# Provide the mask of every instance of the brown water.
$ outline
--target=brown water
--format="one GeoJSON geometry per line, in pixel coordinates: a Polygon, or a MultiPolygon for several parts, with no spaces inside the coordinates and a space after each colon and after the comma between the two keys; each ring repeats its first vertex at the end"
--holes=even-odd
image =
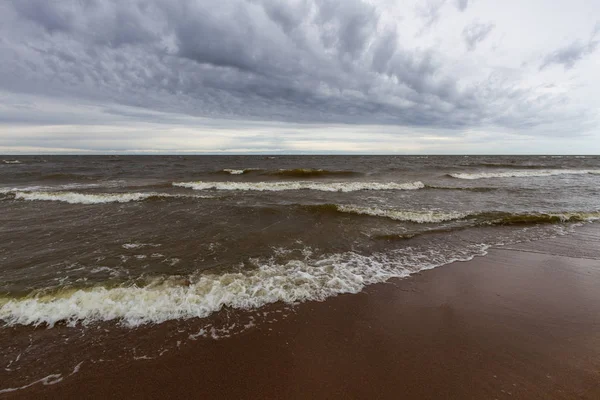
{"type": "MultiPolygon", "coordinates": [[[[198,335],[219,337],[262,323],[261,307],[276,302],[289,304],[360,291],[367,285],[484,254],[488,246],[532,240],[562,234],[577,225],[600,217],[600,157],[518,157],[276,156],[159,156],[145,157],[47,156],[5,157],[0,167],[0,331],[4,346],[0,362],[18,387],[53,374],[65,341],[81,355],[66,364],[74,369],[82,360],[100,360],[107,347],[133,328],[152,332],[152,324],[168,322],[173,328],[163,349],[153,349],[153,356],[198,335]],[[258,310],[231,325],[226,321],[218,326],[211,319],[223,308],[258,310]],[[95,351],[90,350],[90,330],[94,332],[95,351]],[[43,346],[44,363],[35,362],[43,346]],[[35,326],[44,327],[44,335],[35,326]]],[[[139,357],[121,349],[110,357],[139,357]]],[[[70,371],[60,371],[63,379],[70,371]]]]}

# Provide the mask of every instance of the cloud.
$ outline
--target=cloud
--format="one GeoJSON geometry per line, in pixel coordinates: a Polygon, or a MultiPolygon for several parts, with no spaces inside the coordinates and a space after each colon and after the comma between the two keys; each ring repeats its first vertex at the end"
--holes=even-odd
{"type": "Polygon", "coordinates": [[[425,0],[427,1],[418,4],[415,10],[416,14],[420,18],[424,21],[423,31],[429,28],[433,25],[439,20],[441,13],[441,9],[445,4],[447,0],[425,0]]]}
{"type": "Polygon", "coordinates": [[[469,4],[469,0],[455,0],[455,4],[459,11],[465,11],[469,4]]]}
{"type": "Polygon", "coordinates": [[[566,69],[572,69],[579,61],[595,52],[600,41],[596,38],[600,32],[600,22],[598,22],[592,32],[587,42],[583,42],[579,40],[575,40],[568,45],[560,48],[547,55],[540,66],[540,70],[541,70],[553,64],[557,64],[561,65],[566,69]]]}
{"type": "MultiPolygon", "coordinates": [[[[119,121],[124,124],[148,120],[159,125],[209,124],[215,119],[231,127],[258,121],[274,121],[283,124],[327,124],[370,125],[416,129],[445,129],[450,133],[491,126],[514,130],[535,129],[547,135],[561,134],[554,128],[562,123],[573,126],[574,121],[586,121],[585,110],[575,109],[563,93],[540,93],[525,80],[492,70],[472,76],[456,68],[447,68],[462,56],[443,51],[437,43],[405,34],[381,3],[358,0],[183,0],[175,2],[166,0],[67,0],[56,2],[41,0],[12,0],[0,3],[0,91],[4,91],[5,107],[0,107],[0,124],[23,125],[35,122],[41,125],[102,125],[119,121]],[[39,99],[19,109],[16,94],[39,99]]],[[[441,13],[446,0],[432,0],[415,10],[427,28],[446,22],[441,13]]],[[[463,37],[470,51],[488,36],[495,25],[474,23],[464,28],[463,37]]],[[[454,2],[461,11],[467,7],[468,0],[454,2]]],[[[547,63],[560,62],[551,57],[547,63]]]]}
{"type": "Polygon", "coordinates": [[[477,44],[481,42],[487,38],[487,37],[496,26],[492,23],[485,23],[473,22],[465,27],[462,32],[463,38],[469,51],[475,50],[477,44]]]}

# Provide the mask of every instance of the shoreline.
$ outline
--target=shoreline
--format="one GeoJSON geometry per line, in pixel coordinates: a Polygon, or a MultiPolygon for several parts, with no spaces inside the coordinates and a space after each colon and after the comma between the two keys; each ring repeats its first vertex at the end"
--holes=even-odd
{"type": "MultiPolygon", "coordinates": [[[[53,385],[36,385],[0,396],[8,398],[64,398],[75,397],[98,398],[352,398],[545,399],[600,398],[600,236],[600,224],[594,223],[577,228],[575,233],[555,238],[490,249],[487,255],[464,262],[458,262],[368,287],[358,294],[339,295],[323,301],[298,304],[286,318],[259,324],[235,336],[220,339],[200,338],[179,351],[169,352],[155,359],[83,365],[78,372],[53,385]]],[[[141,330],[130,335],[126,345],[133,347],[145,339],[141,330]]],[[[259,309],[257,313],[282,310],[281,303],[259,309]]],[[[169,323],[148,328],[156,333],[169,330],[169,323]]]]}

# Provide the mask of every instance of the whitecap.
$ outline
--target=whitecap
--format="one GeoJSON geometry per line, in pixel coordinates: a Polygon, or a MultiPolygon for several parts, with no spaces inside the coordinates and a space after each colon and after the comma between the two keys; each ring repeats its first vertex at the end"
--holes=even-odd
{"type": "Polygon", "coordinates": [[[373,216],[389,218],[394,220],[421,223],[436,223],[460,219],[466,217],[468,214],[456,212],[446,212],[429,210],[421,211],[402,210],[390,209],[385,209],[374,207],[368,207],[352,205],[336,205],[336,208],[339,212],[373,216]]]}
{"type": "Polygon", "coordinates": [[[199,181],[195,182],[175,182],[172,186],[183,187],[198,190],[216,189],[221,190],[258,191],[266,191],[307,190],[329,191],[334,192],[348,192],[364,190],[414,190],[424,188],[424,184],[419,181],[406,183],[384,182],[321,182],[301,181],[279,182],[210,182],[199,181]]]}
{"type": "Polygon", "coordinates": [[[72,204],[95,204],[118,203],[123,203],[139,201],[143,201],[152,198],[181,198],[185,197],[212,198],[205,196],[192,196],[180,194],[171,194],[151,192],[145,193],[84,193],[64,191],[55,192],[35,191],[33,192],[15,191],[15,199],[33,201],[55,201],[64,202],[72,204]]]}
{"type": "Polygon", "coordinates": [[[245,169],[223,169],[223,172],[226,172],[232,175],[239,175],[243,174],[247,172],[256,171],[261,170],[257,168],[247,168],[245,169]]]}
{"type": "Polygon", "coordinates": [[[471,180],[480,179],[499,178],[522,177],[542,177],[564,175],[600,174],[600,170],[584,170],[562,169],[550,169],[548,170],[519,170],[503,172],[470,173],[452,173],[448,175],[454,178],[471,180]]]}

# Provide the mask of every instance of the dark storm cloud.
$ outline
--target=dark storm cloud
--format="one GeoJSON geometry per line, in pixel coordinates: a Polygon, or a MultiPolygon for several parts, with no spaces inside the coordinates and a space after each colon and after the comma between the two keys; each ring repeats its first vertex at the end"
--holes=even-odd
{"type": "Polygon", "coordinates": [[[491,32],[495,28],[494,24],[490,23],[483,23],[475,22],[470,24],[465,27],[462,33],[463,38],[469,51],[475,50],[477,44],[484,40],[491,32]]]}
{"type": "Polygon", "coordinates": [[[566,70],[574,67],[576,63],[595,52],[600,41],[597,37],[600,32],[600,23],[597,23],[587,42],[583,42],[579,40],[574,41],[565,47],[560,48],[549,54],[545,57],[539,69],[543,69],[553,64],[557,64],[562,65],[566,70]]]}
{"type": "MultiPolygon", "coordinates": [[[[305,123],[387,124],[422,127],[467,128],[493,124],[516,129],[549,123],[565,110],[564,99],[549,96],[534,96],[527,90],[493,76],[466,84],[459,84],[462,77],[444,67],[444,56],[435,48],[412,46],[412,38],[402,38],[391,25],[383,23],[381,10],[361,0],[299,0],[284,2],[273,0],[184,0],[175,2],[164,0],[67,0],[61,1],[13,0],[0,3],[0,89],[14,93],[83,100],[98,104],[111,103],[157,111],[228,120],[270,120],[305,123]]],[[[418,10],[426,26],[433,25],[440,17],[445,0],[434,0],[418,10]]],[[[474,48],[491,30],[491,24],[466,30],[465,39],[469,48],[474,48]]],[[[549,64],[566,58],[562,54],[549,59],[549,64]]],[[[468,6],[465,0],[456,3],[461,10],[468,6]]],[[[12,118],[0,112],[0,121],[12,118]]]]}

